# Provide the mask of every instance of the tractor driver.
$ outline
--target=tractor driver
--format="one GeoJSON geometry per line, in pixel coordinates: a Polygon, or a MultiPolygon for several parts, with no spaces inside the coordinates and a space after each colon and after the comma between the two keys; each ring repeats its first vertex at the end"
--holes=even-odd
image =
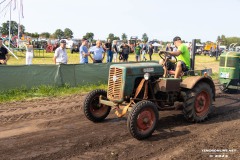
{"type": "MultiPolygon", "coordinates": [[[[171,54],[169,55],[176,56],[177,60],[177,64],[176,62],[175,67],[174,66],[175,60],[173,63],[173,60],[170,60],[167,65],[167,70],[175,70],[175,73],[174,78],[179,78],[182,72],[188,71],[190,68],[190,53],[187,46],[184,44],[182,42],[180,37],[176,36],[173,40],[173,44],[178,48],[177,51],[171,51],[167,53],[171,54]]],[[[163,60],[160,60],[159,64],[163,65],[163,60]]],[[[163,67],[165,72],[163,73],[166,73],[166,68],[165,66],[163,67]]],[[[164,74],[164,77],[166,77],[166,74],[164,74]]]]}

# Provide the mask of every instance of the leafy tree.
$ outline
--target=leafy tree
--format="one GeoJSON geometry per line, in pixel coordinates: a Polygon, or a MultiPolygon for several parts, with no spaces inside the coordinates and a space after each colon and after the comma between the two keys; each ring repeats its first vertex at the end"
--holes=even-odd
{"type": "Polygon", "coordinates": [[[196,39],[196,43],[200,43],[201,45],[201,39],[196,39]]]}
{"type": "Polygon", "coordinates": [[[126,41],[127,40],[127,36],[124,32],[121,37],[123,41],[126,41]]]}
{"type": "Polygon", "coordinates": [[[59,39],[65,38],[64,37],[64,33],[61,29],[57,29],[54,33],[54,36],[59,39]]]}
{"type": "Polygon", "coordinates": [[[87,32],[85,36],[82,37],[85,38],[89,40],[90,41],[92,41],[94,37],[94,33],[90,32],[87,32]]]}
{"type": "Polygon", "coordinates": [[[142,36],[142,40],[145,42],[148,42],[148,37],[146,33],[145,32],[142,36]]]}
{"type": "Polygon", "coordinates": [[[120,38],[116,36],[114,36],[113,40],[120,40],[120,38]]]}
{"type": "Polygon", "coordinates": [[[25,32],[25,36],[28,36],[34,38],[39,38],[40,34],[36,33],[38,32],[33,33],[25,32]]]}
{"type": "Polygon", "coordinates": [[[51,34],[48,32],[44,32],[39,35],[42,37],[44,37],[48,39],[48,37],[49,39],[51,34]]]}
{"type": "Polygon", "coordinates": [[[108,39],[110,39],[112,41],[114,38],[115,37],[113,33],[110,33],[107,38],[108,39]]]}
{"type": "Polygon", "coordinates": [[[40,35],[36,32],[34,33],[32,33],[31,36],[33,38],[39,38],[40,35]]]}
{"type": "Polygon", "coordinates": [[[240,37],[226,37],[225,35],[221,35],[220,37],[219,35],[217,40],[221,42],[221,45],[225,45],[228,46],[233,43],[237,43],[237,45],[240,45],[240,37]]]}
{"type": "Polygon", "coordinates": [[[73,33],[71,29],[67,28],[65,28],[64,32],[64,36],[67,38],[72,38],[73,37],[73,33]]]}
{"type": "Polygon", "coordinates": [[[120,40],[120,38],[116,36],[112,33],[110,33],[107,38],[108,39],[112,40],[110,41],[116,40],[120,40]]]}
{"type": "MultiPolygon", "coordinates": [[[[2,23],[2,27],[0,27],[0,31],[1,33],[6,35],[9,34],[9,21],[8,21],[4,23],[2,23]]],[[[14,35],[18,35],[18,26],[17,22],[13,21],[11,21],[11,34],[14,35]]],[[[20,32],[24,33],[25,31],[25,27],[22,25],[20,25],[20,30],[21,28],[20,32]]]]}

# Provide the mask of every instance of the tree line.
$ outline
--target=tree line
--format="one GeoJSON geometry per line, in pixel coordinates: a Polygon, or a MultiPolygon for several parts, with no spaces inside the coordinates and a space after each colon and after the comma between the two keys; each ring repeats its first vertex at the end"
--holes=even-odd
{"type": "Polygon", "coordinates": [[[217,39],[218,42],[221,42],[221,45],[224,45],[228,46],[233,43],[237,43],[237,47],[238,46],[240,45],[240,37],[227,37],[224,35],[220,35],[222,36],[218,36],[217,39]]]}
{"type": "MultiPolygon", "coordinates": [[[[30,33],[25,31],[26,29],[24,25],[20,25],[20,36],[24,34],[24,35],[29,36],[33,38],[38,38],[40,37],[48,39],[49,38],[57,39],[68,38],[73,38],[73,34],[74,34],[70,28],[65,28],[64,30],[58,29],[53,33],[46,32],[40,33],[34,32],[36,33],[30,33]]],[[[232,43],[238,43],[239,46],[240,44],[240,37],[227,37],[224,35],[222,35],[217,37],[217,41],[222,43],[220,44],[228,46],[232,43]]],[[[9,21],[2,23],[2,25],[0,28],[0,32],[5,35],[8,35],[9,33],[9,21]]],[[[13,21],[11,21],[11,34],[14,35],[18,35],[18,26],[17,22],[13,21]]],[[[90,41],[95,41],[94,38],[94,33],[90,32],[88,32],[82,37],[87,39],[90,41]]],[[[116,36],[112,33],[110,33],[107,38],[107,39],[114,40],[120,40],[120,37],[116,36]]],[[[145,42],[147,42],[149,39],[147,34],[145,33],[144,33],[141,40],[145,42]]],[[[127,33],[122,33],[121,38],[121,40],[126,41],[127,41],[128,37],[126,34],[127,33]]]]}
{"type": "MultiPolygon", "coordinates": [[[[25,35],[25,36],[29,36],[33,38],[38,38],[40,37],[48,39],[49,38],[58,39],[69,38],[73,38],[73,31],[69,28],[65,28],[64,30],[58,29],[53,33],[46,32],[40,33],[35,32],[33,33],[26,32],[26,29],[24,25],[20,25],[20,36],[25,35]]],[[[7,35],[9,34],[9,21],[2,23],[2,26],[0,27],[0,31],[3,35],[7,35]]],[[[11,21],[11,31],[10,33],[13,35],[18,35],[18,23],[14,21],[11,21]]],[[[94,33],[90,32],[88,32],[81,38],[85,38],[89,40],[90,41],[95,41],[94,38],[94,33]]],[[[116,40],[120,40],[120,37],[116,36],[112,33],[110,33],[106,39],[116,40]]],[[[128,38],[129,37],[125,34],[127,33],[122,33],[121,38],[121,40],[126,41],[128,38]]],[[[142,36],[142,40],[146,42],[148,41],[148,37],[146,33],[145,32],[142,36]]]]}

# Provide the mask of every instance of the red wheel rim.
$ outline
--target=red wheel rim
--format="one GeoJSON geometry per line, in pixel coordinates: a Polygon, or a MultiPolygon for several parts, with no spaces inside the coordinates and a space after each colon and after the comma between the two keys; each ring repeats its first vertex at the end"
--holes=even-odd
{"type": "Polygon", "coordinates": [[[156,118],[154,112],[151,108],[149,108],[142,110],[139,114],[137,120],[137,126],[139,131],[145,132],[151,129],[152,129],[153,126],[155,121],[156,121],[156,118]]]}
{"type": "Polygon", "coordinates": [[[210,95],[205,91],[203,91],[199,93],[196,98],[195,103],[196,115],[199,116],[204,116],[208,111],[210,104],[210,95]]]}
{"type": "Polygon", "coordinates": [[[90,111],[92,114],[93,115],[96,117],[100,117],[105,115],[108,110],[108,107],[102,104],[99,104],[99,96],[97,96],[93,98],[91,103],[90,110],[90,111]]]}

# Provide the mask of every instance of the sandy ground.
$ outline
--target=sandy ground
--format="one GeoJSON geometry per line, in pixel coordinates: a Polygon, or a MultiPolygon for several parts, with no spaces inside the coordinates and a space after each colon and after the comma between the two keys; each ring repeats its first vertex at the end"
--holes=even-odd
{"type": "Polygon", "coordinates": [[[82,105],[85,95],[76,95],[60,98],[49,98],[0,104],[0,160],[11,159],[74,159],[95,159],[99,160],[104,159],[153,159],[166,160],[170,159],[183,160],[230,159],[235,160],[240,159],[240,94],[229,95],[227,94],[221,94],[217,92],[217,97],[214,104],[215,108],[208,120],[200,124],[190,123],[185,120],[180,110],[161,111],[158,126],[152,137],[142,141],[132,138],[126,127],[126,117],[119,119],[112,112],[103,123],[93,123],[86,119],[82,110],[82,105]]]}

